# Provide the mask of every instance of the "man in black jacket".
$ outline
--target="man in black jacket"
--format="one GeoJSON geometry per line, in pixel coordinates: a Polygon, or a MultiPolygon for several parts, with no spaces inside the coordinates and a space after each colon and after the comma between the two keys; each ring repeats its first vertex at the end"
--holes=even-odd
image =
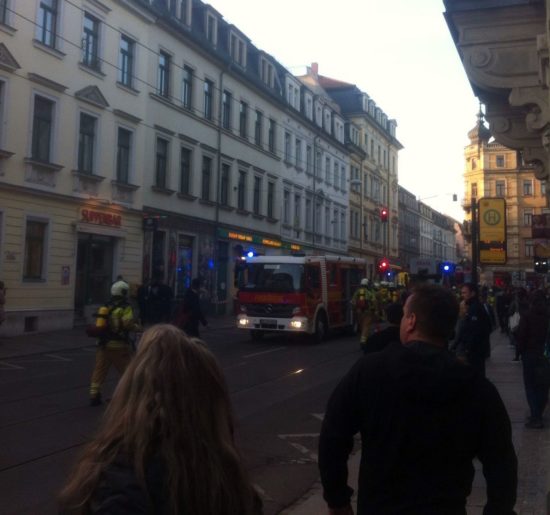
{"type": "Polygon", "coordinates": [[[433,285],[425,285],[416,289],[406,302],[400,328],[401,346],[390,345],[382,351],[364,356],[348,373],[334,391],[328,403],[319,443],[319,465],[324,492],[330,515],[353,515],[350,500],[353,491],[347,484],[347,460],[352,449],[354,435],[360,431],[362,443],[358,498],[358,515],[465,515],[466,500],[471,491],[474,472],[472,461],[476,456],[481,461],[487,485],[487,502],[483,515],[514,515],[517,484],[517,461],[512,442],[510,421],[498,392],[490,382],[450,354],[447,349],[447,341],[455,325],[458,313],[457,301],[449,291],[433,285]]]}
{"type": "Polygon", "coordinates": [[[492,331],[492,324],[489,316],[482,303],[479,299],[477,287],[471,283],[467,283],[462,286],[461,294],[466,306],[466,313],[460,324],[455,346],[457,354],[464,356],[467,362],[480,374],[485,376],[485,363],[490,354],[490,335],[492,331]]]}
{"type": "Polygon", "coordinates": [[[206,327],[207,323],[201,308],[199,292],[200,290],[201,282],[199,278],[194,278],[191,282],[191,287],[185,293],[181,304],[180,312],[177,314],[175,324],[186,332],[190,336],[200,338],[199,327],[199,323],[206,327]]]}

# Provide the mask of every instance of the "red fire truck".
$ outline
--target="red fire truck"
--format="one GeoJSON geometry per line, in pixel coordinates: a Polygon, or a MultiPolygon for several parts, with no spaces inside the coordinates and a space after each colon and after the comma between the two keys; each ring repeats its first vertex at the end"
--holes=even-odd
{"type": "Polygon", "coordinates": [[[237,328],[250,331],[252,339],[259,339],[267,332],[277,332],[311,334],[316,342],[323,341],[330,330],[337,328],[352,329],[354,324],[353,315],[350,302],[354,293],[365,273],[365,260],[357,258],[330,256],[263,256],[247,258],[243,284],[239,289],[238,296],[240,311],[237,317],[237,328]]]}

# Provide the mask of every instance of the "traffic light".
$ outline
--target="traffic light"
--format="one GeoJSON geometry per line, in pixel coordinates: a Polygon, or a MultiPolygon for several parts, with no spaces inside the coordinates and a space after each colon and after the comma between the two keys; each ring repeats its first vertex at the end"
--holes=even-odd
{"type": "Polygon", "coordinates": [[[378,266],[379,272],[384,273],[388,271],[389,271],[389,262],[386,258],[382,258],[384,259],[381,259],[378,266]]]}
{"type": "Polygon", "coordinates": [[[387,222],[388,220],[388,209],[384,207],[380,209],[380,220],[383,222],[387,222]]]}
{"type": "Polygon", "coordinates": [[[547,273],[548,271],[548,258],[534,257],[534,271],[538,273],[547,273]]]}

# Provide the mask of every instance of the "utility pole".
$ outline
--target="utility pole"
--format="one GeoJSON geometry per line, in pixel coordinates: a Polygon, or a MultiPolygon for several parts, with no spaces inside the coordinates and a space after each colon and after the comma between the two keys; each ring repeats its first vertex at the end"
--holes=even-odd
{"type": "Polygon", "coordinates": [[[471,223],[472,257],[471,262],[472,264],[471,281],[474,286],[478,286],[477,285],[479,281],[478,272],[478,262],[479,248],[478,241],[479,237],[478,226],[478,222],[477,201],[476,197],[471,197],[471,204],[472,218],[471,223]]]}

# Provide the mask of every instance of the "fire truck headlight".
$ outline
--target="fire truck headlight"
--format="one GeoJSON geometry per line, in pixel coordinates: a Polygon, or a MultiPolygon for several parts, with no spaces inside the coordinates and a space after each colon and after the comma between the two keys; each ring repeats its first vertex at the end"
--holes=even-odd
{"type": "Polygon", "coordinates": [[[293,320],[290,322],[290,326],[293,328],[297,329],[301,329],[303,324],[301,320],[293,320]]]}
{"type": "Polygon", "coordinates": [[[240,326],[244,327],[248,326],[250,322],[248,318],[244,317],[240,318],[239,318],[238,322],[240,326]]]}

